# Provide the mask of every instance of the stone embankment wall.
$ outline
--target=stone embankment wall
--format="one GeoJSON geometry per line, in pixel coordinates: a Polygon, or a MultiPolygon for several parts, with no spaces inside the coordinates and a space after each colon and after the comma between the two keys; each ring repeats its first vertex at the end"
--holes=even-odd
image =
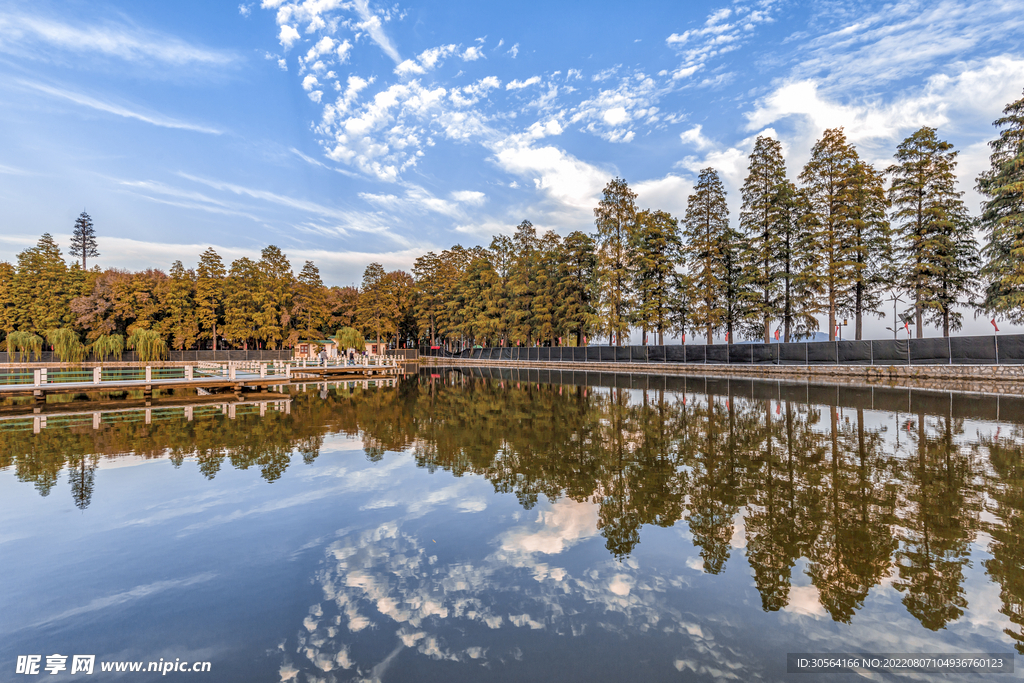
{"type": "Polygon", "coordinates": [[[474,360],[420,356],[419,363],[451,367],[466,366],[514,367],[612,373],[636,373],[781,379],[843,384],[897,386],[954,391],[1024,395],[1024,365],[938,365],[882,366],[825,365],[813,366],[787,365],[741,365],[658,363],[538,362],[474,360]]]}

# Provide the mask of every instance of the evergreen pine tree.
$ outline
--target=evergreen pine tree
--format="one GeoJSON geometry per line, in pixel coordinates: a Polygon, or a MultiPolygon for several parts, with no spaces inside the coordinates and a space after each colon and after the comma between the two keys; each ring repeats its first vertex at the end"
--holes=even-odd
{"type": "Polygon", "coordinates": [[[605,186],[601,200],[594,210],[597,231],[598,259],[597,277],[599,282],[601,326],[614,345],[620,345],[629,330],[629,317],[631,306],[630,285],[632,281],[632,264],[630,248],[637,230],[637,220],[636,193],[631,190],[625,180],[616,177],[605,186]]]}
{"type": "Polygon", "coordinates": [[[93,221],[89,215],[84,210],[75,222],[69,249],[69,255],[81,258],[82,270],[87,270],[87,257],[99,257],[93,221]]]}
{"type": "Polygon", "coordinates": [[[706,331],[707,344],[713,343],[713,334],[726,323],[729,269],[730,230],[725,190],[716,170],[711,167],[701,171],[693,191],[688,198],[683,232],[687,255],[687,263],[693,295],[692,316],[694,325],[706,331]]]}
{"type": "Polygon", "coordinates": [[[811,157],[800,175],[809,204],[809,212],[806,217],[809,241],[817,267],[806,279],[810,288],[821,294],[820,308],[828,313],[829,341],[835,340],[837,313],[844,306],[856,280],[857,266],[850,216],[850,174],[857,159],[856,151],[847,142],[843,129],[827,129],[812,149],[811,157]]]}
{"type": "MultiPolygon", "coordinates": [[[[899,238],[899,263],[903,286],[913,299],[917,338],[923,336],[925,308],[936,308],[944,322],[944,330],[948,335],[950,307],[956,302],[941,301],[937,295],[942,286],[943,273],[949,271],[945,282],[962,281],[957,272],[973,267],[972,250],[965,252],[951,244],[954,235],[963,236],[963,228],[958,226],[965,218],[960,192],[956,188],[955,170],[957,153],[952,144],[938,139],[934,128],[923,127],[899,144],[895,157],[897,162],[886,170],[892,178],[889,194],[899,238]]],[[[955,293],[948,289],[947,295],[955,293]]]]}
{"type": "Polygon", "coordinates": [[[981,227],[988,237],[983,251],[984,263],[980,273],[986,284],[982,308],[991,314],[1002,316],[1016,324],[1024,324],[1024,97],[1007,105],[1003,110],[1004,115],[993,123],[1001,129],[998,138],[989,143],[992,153],[990,158],[991,168],[979,176],[976,188],[989,199],[982,206],[981,227]]]}

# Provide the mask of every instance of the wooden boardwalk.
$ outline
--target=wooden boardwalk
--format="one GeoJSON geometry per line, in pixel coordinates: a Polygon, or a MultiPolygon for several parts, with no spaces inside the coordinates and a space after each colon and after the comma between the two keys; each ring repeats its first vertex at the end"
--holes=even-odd
{"type": "Polygon", "coordinates": [[[257,372],[233,367],[227,369],[227,376],[218,373],[194,376],[191,368],[186,368],[186,377],[172,378],[153,378],[147,367],[147,379],[101,379],[100,373],[94,373],[93,381],[50,382],[36,369],[33,382],[27,383],[0,384],[0,398],[33,397],[37,403],[45,403],[49,394],[80,394],[141,392],[148,401],[155,392],[180,389],[194,389],[215,395],[233,393],[237,397],[256,391],[269,391],[271,387],[320,382],[337,382],[354,381],[363,382],[393,379],[404,372],[400,365],[335,365],[337,366],[275,367],[277,374],[267,374],[266,367],[257,372]]]}

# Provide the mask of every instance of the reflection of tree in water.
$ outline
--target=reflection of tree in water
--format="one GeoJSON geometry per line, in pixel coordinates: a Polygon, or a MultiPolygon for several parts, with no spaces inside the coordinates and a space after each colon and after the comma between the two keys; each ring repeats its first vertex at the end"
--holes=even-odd
{"type": "MultiPolygon", "coordinates": [[[[527,510],[543,498],[596,503],[598,528],[610,553],[621,560],[635,551],[647,525],[670,527],[685,518],[708,574],[722,573],[731,554],[741,511],[745,553],[766,612],[789,605],[793,567],[801,557],[809,561],[808,574],[826,610],[836,621],[851,622],[872,588],[893,571],[908,611],[932,630],[958,619],[966,608],[963,586],[970,546],[978,528],[981,495],[969,446],[956,443],[963,424],[947,417],[916,417],[910,453],[890,451],[881,429],[868,427],[862,410],[790,402],[711,394],[690,399],[664,391],[543,384],[512,380],[483,380],[451,372],[441,382],[411,377],[392,389],[332,388],[322,400],[319,389],[294,395],[290,414],[268,409],[262,418],[252,406],[239,405],[233,421],[217,407],[196,408],[196,418],[106,423],[97,431],[86,425],[30,431],[0,431],[0,462],[46,495],[66,467],[76,505],[85,509],[92,497],[98,458],[129,454],[170,458],[176,465],[193,458],[204,477],[214,478],[226,462],[239,469],[256,468],[269,483],[279,479],[297,456],[314,463],[329,433],[360,437],[368,459],[375,462],[389,452],[410,452],[420,468],[486,477],[498,493],[514,495],[527,510]]],[[[1021,629],[1013,637],[1024,643],[1024,521],[1020,439],[1005,439],[986,442],[994,473],[986,482],[993,502],[992,556],[985,569],[1001,585],[1005,614],[1021,629]]]]}
{"type": "Polygon", "coordinates": [[[772,415],[770,402],[766,402],[764,408],[764,439],[757,463],[750,469],[748,511],[745,518],[746,552],[765,611],[777,611],[789,603],[791,569],[809,544],[801,542],[802,498],[805,494],[802,473],[802,455],[806,452],[802,447],[812,435],[807,419],[817,420],[817,410],[810,414],[789,402],[785,402],[785,414],[778,425],[772,415]]]}
{"type": "Polygon", "coordinates": [[[991,509],[997,521],[987,524],[986,529],[993,540],[991,551],[992,557],[984,563],[988,575],[1000,585],[1001,611],[1017,629],[1007,628],[1004,632],[1014,640],[1017,652],[1024,655],[1024,432],[1017,426],[1009,436],[982,439],[981,444],[986,447],[994,474],[989,481],[989,494],[992,501],[991,509]]]}
{"type": "Polygon", "coordinates": [[[72,497],[77,507],[82,510],[86,509],[91,502],[94,486],[95,472],[97,465],[95,458],[88,456],[75,456],[68,462],[68,474],[71,486],[72,497]]]}
{"type": "Polygon", "coordinates": [[[858,410],[856,423],[851,427],[848,421],[840,422],[837,409],[830,407],[828,440],[830,455],[818,468],[817,477],[825,493],[819,513],[817,537],[809,552],[811,563],[808,572],[820,596],[821,603],[834,620],[848,623],[867,597],[869,590],[880,582],[889,569],[895,545],[892,534],[896,503],[895,489],[889,476],[892,471],[892,460],[881,453],[882,442],[879,433],[865,430],[862,410],[858,410]]]}
{"type": "Polygon", "coordinates": [[[905,460],[903,482],[906,504],[902,519],[903,531],[897,556],[898,577],[893,586],[905,594],[903,601],[909,611],[929,630],[939,630],[962,616],[967,606],[963,587],[964,569],[969,563],[970,546],[978,527],[980,500],[974,481],[976,474],[970,453],[954,443],[954,436],[963,432],[962,420],[940,417],[933,437],[928,436],[925,415],[919,414],[917,419],[916,456],[905,460]]]}
{"type": "Polygon", "coordinates": [[[706,403],[691,407],[688,414],[685,451],[685,461],[691,469],[688,491],[689,497],[687,520],[695,545],[699,547],[705,573],[717,574],[721,572],[729,555],[733,533],[733,521],[742,504],[740,496],[735,444],[736,400],[708,396],[706,403]]]}

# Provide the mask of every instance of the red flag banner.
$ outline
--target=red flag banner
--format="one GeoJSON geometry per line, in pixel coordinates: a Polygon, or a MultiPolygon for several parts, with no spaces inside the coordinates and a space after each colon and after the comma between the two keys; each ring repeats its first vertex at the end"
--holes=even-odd
{"type": "Polygon", "coordinates": [[[995,329],[995,332],[999,332],[999,329],[994,318],[990,321],[991,323],[995,329]]]}

